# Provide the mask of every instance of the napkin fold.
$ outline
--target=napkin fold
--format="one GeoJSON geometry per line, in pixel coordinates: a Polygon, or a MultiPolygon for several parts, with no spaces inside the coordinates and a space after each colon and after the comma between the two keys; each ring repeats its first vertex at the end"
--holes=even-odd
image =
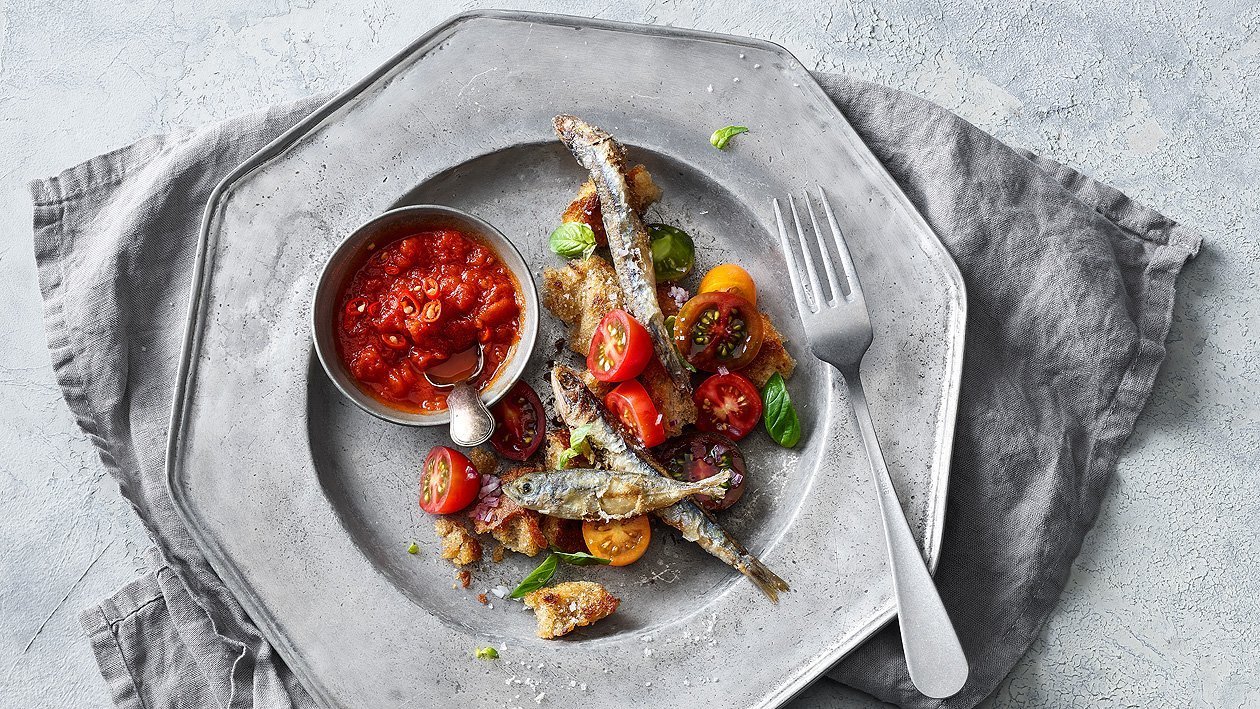
{"type": "MultiPolygon", "coordinates": [[[[883,630],[830,672],[831,677],[903,707],[972,707],[992,692],[1030,645],[1057,600],[1086,531],[1091,527],[1119,452],[1150,392],[1164,351],[1178,272],[1200,245],[1196,233],[1057,162],[1011,148],[937,105],[891,89],[838,75],[817,75],[818,80],[944,242],[963,274],[968,294],[967,341],[938,585],[973,666],[964,691],[943,702],[922,697],[909,682],[895,625],[883,630]]],[[[322,95],[192,130],[146,139],[32,184],[35,252],[54,367],[68,404],[155,543],[148,572],[80,616],[116,705],[129,709],[159,706],[294,708],[314,703],[201,555],[167,496],[163,457],[200,218],[211,191],[227,173],[327,99],[322,95]]]]}

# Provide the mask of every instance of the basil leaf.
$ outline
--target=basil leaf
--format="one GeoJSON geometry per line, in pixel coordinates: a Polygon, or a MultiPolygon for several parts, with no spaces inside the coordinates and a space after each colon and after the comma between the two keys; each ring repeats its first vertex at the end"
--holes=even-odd
{"type": "Polygon", "coordinates": [[[648,225],[650,239],[650,251],[656,279],[660,281],[675,281],[683,278],[690,273],[694,265],[695,248],[693,240],[685,231],[665,224],[654,223],[648,225]]]}
{"type": "Polygon", "coordinates": [[[594,252],[596,245],[594,232],[588,225],[578,222],[571,222],[562,224],[550,233],[549,244],[552,251],[558,255],[568,258],[584,258],[594,252]]]}
{"type": "Polygon", "coordinates": [[[508,598],[518,599],[545,586],[555,574],[559,560],[554,554],[549,556],[520,583],[510,594],[508,598]]]}
{"type": "Polygon", "coordinates": [[[794,447],[799,441],[802,433],[799,418],[790,398],[785,382],[780,373],[775,372],[768,380],[762,391],[764,413],[763,418],[767,432],[781,446],[789,448],[794,447]]]}
{"type": "Polygon", "coordinates": [[[725,149],[732,137],[736,135],[748,132],[748,128],[744,126],[737,126],[734,125],[721,128],[715,131],[710,138],[710,142],[716,149],[725,149]]]}
{"type": "Polygon", "coordinates": [[[569,553],[558,551],[552,551],[553,555],[565,561],[570,564],[578,566],[601,565],[607,565],[611,563],[610,559],[598,557],[584,552],[569,553]]]}
{"type": "Polygon", "coordinates": [[[570,446],[560,453],[558,461],[561,467],[566,466],[574,457],[581,456],[590,461],[594,456],[590,443],[587,439],[593,427],[591,423],[574,428],[570,435],[570,446]]]}
{"type": "Polygon", "coordinates": [[[481,647],[475,649],[475,657],[478,659],[498,659],[499,655],[498,650],[491,646],[481,647]]]}
{"type": "MultiPolygon", "coordinates": [[[[568,443],[571,447],[576,448],[586,442],[586,437],[590,435],[593,428],[595,428],[595,424],[591,423],[583,423],[568,434],[568,443]]],[[[587,443],[587,450],[590,450],[590,443],[587,443]]]]}

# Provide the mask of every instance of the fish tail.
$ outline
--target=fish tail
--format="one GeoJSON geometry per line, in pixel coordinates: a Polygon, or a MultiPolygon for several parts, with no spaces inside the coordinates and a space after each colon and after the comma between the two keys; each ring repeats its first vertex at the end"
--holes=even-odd
{"type": "Polygon", "coordinates": [[[756,585],[773,602],[778,603],[778,592],[790,590],[788,584],[758,559],[750,554],[745,554],[737,568],[756,585]]]}
{"type": "Polygon", "coordinates": [[[730,479],[732,474],[731,470],[725,470],[718,474],[702,480],[695,482],[693,489],[699,494],[705,494],[715,498],[720,499],[724,497],[729,490],[726,486],[730,479]]]}

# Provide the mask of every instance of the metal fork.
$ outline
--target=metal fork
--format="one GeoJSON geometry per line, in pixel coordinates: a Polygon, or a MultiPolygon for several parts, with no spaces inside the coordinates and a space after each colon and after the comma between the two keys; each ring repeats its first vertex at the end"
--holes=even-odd
{"type": "Polygon", "coordinates": [[[846,383],[870,465],[876,491],[892,576],[904,652],[911,681],[920,692],[931,698],[946,698],[960,691],[969,674],[968,661],[905,518],[882,455],[861,382],[860,364],[874,337],[863,291],[848,249],[824,191],[819,188],[819,197],[831,238],[824,236],[808,193],[804,200],[822,273],[816,264],[794,197],[786,199],[796,234],[794,245],[777,198],[773,204],[796,303],[813,354],[839,370],[846,383]],[[843,282],[833,263],[831,250],[837,255],[843,270],[843,282]]]}

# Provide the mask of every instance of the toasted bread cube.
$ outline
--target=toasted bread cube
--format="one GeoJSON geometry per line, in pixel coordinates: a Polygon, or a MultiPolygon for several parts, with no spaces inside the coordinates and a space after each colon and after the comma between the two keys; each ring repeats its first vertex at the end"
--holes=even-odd
{"type": "MultiPolygon", "coordinates": [[[[489,533],[496,540],[508,549],[532,557],[547,548],[547,540],[540,527],[540,516],[537,512],[523,508],[506,495],[501,495],[496,506],[490,510],[489,519],[483,519],[470,513],[474,531],[479,534],[489,533]]],[[[523,467],[506,472],[501,478],[504,483],[523,473],[535,469],[523,467]]]]}
{"type": "MultiPolygon", "coordinates": [[[[566,209],[561,218],[562,223],[579,222],[587,225],[592,229],[598,245],[607,245],[607,239],[604,227],[599,197],[593,180],[588,179],[579,189],[577,196],[566,209]]],[[[627,172],[626,177],[631,208],[640,214],[661,198],[662,192],[654,182],[648,170],[642,165],[636,165],[627,172]]]]}
{"type": "Polygon", "coordinates": [[[544,269],[543,278],[543,305],[570,327],[567,340],[570,348],[582,356],[586,356],[593,335],[603,317],[611,310],[623,307],[623,297],[614,268],[608,261],[598,256],[592,256],[570,262],[565,267],[544,269]]]}
{"type": "Polygon", "coordinates": [[[600,245],[607,245],[606,233],[603,225],[600,201],[594,181],[589,179],[579,187],[578,194],[562,214],[561,223],[583,223],[590,227],[595,236],[596,243],[600,245]]]}
{"type": "Polygon", "coordinates": [[[763,312],[764,337],[762,345],[756,357],[745,367],[739,371],[750,379],[758,388],[763,387],[773,373],[777,371],[786,379],[791,377],[797,362],[785,348],[783,337],[763,312]]]}
{"type": "Polygon", "coordinates": [[[483,446],[479,446],[471,451],[469,455],[470,461],[479,474],[483,476],[496,474],[499,466],[499,460],[492,452],[483,446]]]}
{"type": "Polygon", "coordinates": [[[541,515],[533,510],[520,508],[520,514],[511,516],[506,523],[491,531],[492,536],[510,550],[532,557],[543,551],[547,548],[547,540],[541,529],[540,523],[541,515]]]}
{"type": "Polygon", "coordinates": [[[525,605],[534,610],[537,620],[537,634],[540,638],[551,639],[563,636],[578,627],[590,625],[612,614],[619,607],[620,600],[608,592],[601,584],[587,581],[571,581],[540,589],[526,595],[523,600],[525,605]]]}
{"type": "MultiPolygon", "coordinates": [[[[585,386],[601,401],[619,384],[614,382],[603,382],[596,379],[589,369],[583,368],[581,374],[585,386]]],[[[655,362],[654,358],[650,364],[655,362]]]]}
{"type": "Polygon", "coordinates": [[[626,174],[627,184],[629,188],[630,207],[641,215],[652,205],[661,199],[663,192],[655,183],[650,173],[644,165],[638,164],[631,168],[626,174]]]}
{"type": "Polygon", "coordinates": [[[542,514],[541,527],[550,547],[567,553],[586,552],[587,548],[582,532],[582,523],[578,520],[565,519],[542,514]]]}
{"type": "Polygon", "coordinates": [[[456,565],[461,566],[477,562],[482,558],[482,548],[478,539],[470,533],[462,523],[442,517],[435,520],[435,530],[441,541],[441,557],[450,560],[456,565]]]}
{"type": "Polygon", "coordinates": [[[672,282],[658,282],[656,287],[658,304],[661,309],[664,318],[676,316],[686,302],[690,299],[691,295],[684,287],[672,282]]]}
{"type": "Polygon", "coordinates": [[[638,378],[661,415],[666,437],[672,438],[680,434],[684,426],[694,423],[697,419],[697,409],[691,396],[679,390],[665,369],[656,358],[652,358],[648,365],[638,378]]]}

